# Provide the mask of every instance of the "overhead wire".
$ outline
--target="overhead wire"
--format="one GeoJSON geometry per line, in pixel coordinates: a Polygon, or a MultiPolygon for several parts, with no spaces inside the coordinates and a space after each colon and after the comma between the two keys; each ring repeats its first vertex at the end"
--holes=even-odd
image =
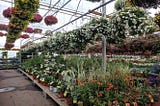
{"type": "Polygon", "coordinates": [[[87,12],[76,18],[63,25],[56,29],[51,32],[54,32],[70,24],[71,23],[72,23],[77,20],[83,17],[83,16],[87,16],[85,15],[89,14],[94,11],[112,2],[116,0],[111,0],[109,1],[105,2],[107,3],[102,4],[99,6],[87,12]]]}
{"type": "Polygon", "coordinates": [[[58,0],[49,10],[42,16],[45,17],[56,5],[62,0],[58,0]]]}
{"type": "Polygon", "coordinates": [[[56,9],[58,10],[52,14],[53,15],[54,15],[59,12],[59,9],[60,10],[70,2],[72,0],[68,0],[67,2],[63,4],[60,8],[56,9]]]}
{"type": "Polygon", "coordinates": [[[72,15],[69,21],[71,21],[71,20],[73,17],[74,16],[77,14],[78,9],[81,2],[81,0],[79,0],[75,13],[72,15]]]}

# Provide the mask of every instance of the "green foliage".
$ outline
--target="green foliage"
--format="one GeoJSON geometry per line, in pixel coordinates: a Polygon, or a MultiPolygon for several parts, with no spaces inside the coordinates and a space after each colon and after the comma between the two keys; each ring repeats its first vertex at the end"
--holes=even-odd
{"type": "Polygon", "coordinates": [[[116,0],[115,5],[114,3],[114,8],[118,11],[125,7],[125,0],[116,0]]]}

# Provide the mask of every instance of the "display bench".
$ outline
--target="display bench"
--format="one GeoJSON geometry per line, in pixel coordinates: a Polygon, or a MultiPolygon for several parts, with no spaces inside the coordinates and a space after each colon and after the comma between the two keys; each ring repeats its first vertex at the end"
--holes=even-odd
{"type": "Polygon", "coordinates": [[[46,99],[47,97],[48,96],[60,106],[68,106],[66,103],[64,98],[60,98],[58,93],[54,93],[48,89],[50,88],[49,87],[44,86],[37,81],[38,80],[32,79],[34,78],[30,75],[29,75],[21,69],[19,68],[16,70],[20,72],[33,82],[33,84],[39,87],[42,91],[46,99]]]}

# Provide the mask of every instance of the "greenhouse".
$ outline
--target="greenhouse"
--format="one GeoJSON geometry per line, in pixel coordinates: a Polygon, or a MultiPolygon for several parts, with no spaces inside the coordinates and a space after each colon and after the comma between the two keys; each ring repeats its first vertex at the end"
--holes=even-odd
{"type": "Polygon", "coordinates": [[[160,106],[160,0],[0,0],[0,106],[160,106]]]}

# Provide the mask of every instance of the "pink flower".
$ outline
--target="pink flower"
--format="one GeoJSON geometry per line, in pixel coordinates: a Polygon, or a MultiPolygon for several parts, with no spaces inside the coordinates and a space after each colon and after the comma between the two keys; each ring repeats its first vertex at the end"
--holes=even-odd
{"type": "Polygon", "coordinates": [[[9,7],[3,11],[3,16],[7,18],[11,18],[11,12],[13,8],[9,7]]]}
{"type": "Polygon", "coordinates": [[[46,25],[49,25],[56,24],[58,21],[56,17],[52,15],[48,16],[46,16],[44,22],[45,20],[46,25]]]}
{"type": "Polygon", "coordinates": [[[33,33],[34,31],[32,28],[28,27],[27,27],[25,31],[25,32],[29,33],[33,33]]]}
{"type": "Polygon", "coordinates": [[[8,27],[8,26],[4,24],[0,24],[0,30],[5,30],[6,31],[8,27]]]}
{"type": "Polygon", "coordinates": [[[30,37],[29,36],[28,34],[24,34],[19,37],[26,39],[30,37]]]}
{"type": "Polygon", "coordinates": [[[31,21],[32,22],[37,22],[37,23],[41,22],[43,18],[42,17],[40,14],[36,13],[35,12],[34,17],[31,21]]]}

